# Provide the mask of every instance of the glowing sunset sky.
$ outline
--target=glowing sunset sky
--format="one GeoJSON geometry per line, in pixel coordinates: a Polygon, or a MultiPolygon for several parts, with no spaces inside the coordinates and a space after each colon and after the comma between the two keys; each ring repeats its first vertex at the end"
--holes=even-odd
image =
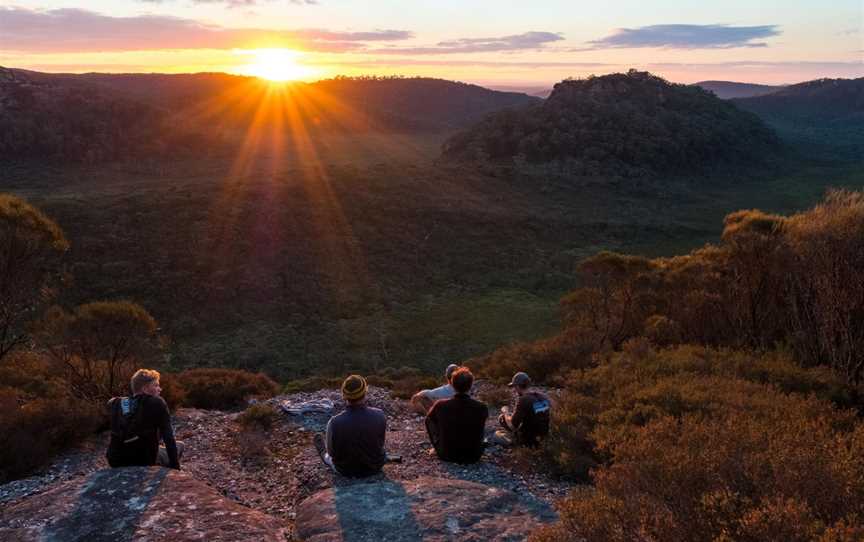
{"type": "Polygon", "coordinates": [[[309,80],[337,75],[382,74],[422,75],[493,85],[547,86],[561,79],[636,68],[646,69],[677,82],[717,79],[767,83],[789,83],[821,77],[864,77],[864,2],[860,0],[729,0],[718,2],[622,0],[596,1],[569,0],[499,1],[443,0],[432,2],[381,0],[22,0],[0,2],[0,65],[54,72],[177,72],[222,71],[248,74],[257,57],[253,49],[291,48],[290,59],[297,66],[287,73],[309,80]]]}

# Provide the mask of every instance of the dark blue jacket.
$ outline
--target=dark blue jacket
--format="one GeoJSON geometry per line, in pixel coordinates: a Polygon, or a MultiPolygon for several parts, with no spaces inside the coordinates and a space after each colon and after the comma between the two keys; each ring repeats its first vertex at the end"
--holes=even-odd
{"type": "Polygon", "coordinates": [[[346,410],[330,419],[327,426],[327,450],[340,474],[347,476],[361,477],[379,473],[386,462],[386,454],[384,450],[386,427],[386,416],[381,410],[363,405],[348,405],[346,410]]]}

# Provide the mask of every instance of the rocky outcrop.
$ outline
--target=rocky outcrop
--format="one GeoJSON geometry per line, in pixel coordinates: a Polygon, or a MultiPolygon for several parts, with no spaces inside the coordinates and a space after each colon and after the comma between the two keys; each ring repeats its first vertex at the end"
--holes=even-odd
{"type": "Polygon", "coordinates": [[[178,542],[196,540],[221,541],[236,540],[285,541],[287,531],[284,524],[275,518],[252,510],[227,500],[211,488],[182,472],[155,467],[135,467],[99,470],[86,477],[68,481],[43,493],[31,496],[0,510],[0,540],[71,542],[88,542],[137,540],[178,542]]]}
{"type": "Polygon", "coordinates": [[[422,541],[431,542],[456,540],[463,541],[510,541],[523,540],[543,522],[553,520],[555,515],[548,505],[520,498],[516,493],[502,488],[461,480],[422,477],[412,481],[378,480],[370,483],[358,482],[321,491],[301,503],[296,517],[296,532],[298,537],[308,542],[422,541]]]}

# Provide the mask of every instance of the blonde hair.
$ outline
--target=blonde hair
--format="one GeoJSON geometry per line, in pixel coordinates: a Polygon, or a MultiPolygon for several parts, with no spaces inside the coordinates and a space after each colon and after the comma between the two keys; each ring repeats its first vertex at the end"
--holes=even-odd
{"type": "Polygon", "coordinates": [[[134,395],[138,393],[147,385],[154,381],[158,382],[160,378],[160,374],[158,371],[149,369],[139,369],[131,376],[131,386],[132,394],[134,395]]]}

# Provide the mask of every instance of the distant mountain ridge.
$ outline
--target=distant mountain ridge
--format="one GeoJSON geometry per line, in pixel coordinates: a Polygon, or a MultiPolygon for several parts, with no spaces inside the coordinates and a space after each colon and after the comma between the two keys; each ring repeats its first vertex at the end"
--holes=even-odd
{"type": "Polygon", "coordinates": [[[138,150],[152,154],[154,140],[165,148],[165,138],[178,131],[196,134],[185,139],[207,147],[227,133],[245,133],[251,125],[270,125],[287,131],[300,129],[304,132],[353,132],[364,131],[425,132],[450,131],[467,125],[494,111],[538,103],[541,99],[518,93],[500,92],[469,84],[430,78],[336,78],[310,83],[295,83],[277,86],[255,78],[217,73],[185,74],[51,74],[0,67],[0,157],[33,157],[92,162],[120,158],[138,150]]]}
{"type": "Polygon", "coordinates": [[[721,165],[725,167],[750,167],[772,157],[780,146],[776,136],[758,117],[743,111],[699,87],[673,84],[649,73],[632,70],[625,74],[614,74],[580,80],[566,80],[556,84],[550,97],[540,104],[519,110],[507,110],[492,115],[446,142],[443,151],[444,157],[456,160],[518,160],[537,164],[559,162],[576,175],[602,175],[639,176],[666,173],[696,173],[721,165]]]}
{"type": "Polygon", "coordinates": [[[804,152],[824,160],[859,162],[864,154],[864,78],[851,79],[821,79],[793,85],[768,95],[731,100],[737,107],[755,113],[777,130],[786,141],[797,147],[798,152],[804,152]]]}
{"type": "Polygon", "coordinates": [[[826,78],[801,83],[785,87],[771,94],[734,100],[738,106],[761,115],[778,115],[788,118],[796,117],[829,118],[855,117],[864,114],[864,78],[850,79],[830,79],[826,78]]]}
{"type": "Polygon", "coordinates": [[[726,81],[712,81],[703,81],[695,83],[694,86],[698,86],[713,93],[719,98],[724,99],[743,98],[766,95],[785,88],[785,85],[768,85],[726,81]]]}

